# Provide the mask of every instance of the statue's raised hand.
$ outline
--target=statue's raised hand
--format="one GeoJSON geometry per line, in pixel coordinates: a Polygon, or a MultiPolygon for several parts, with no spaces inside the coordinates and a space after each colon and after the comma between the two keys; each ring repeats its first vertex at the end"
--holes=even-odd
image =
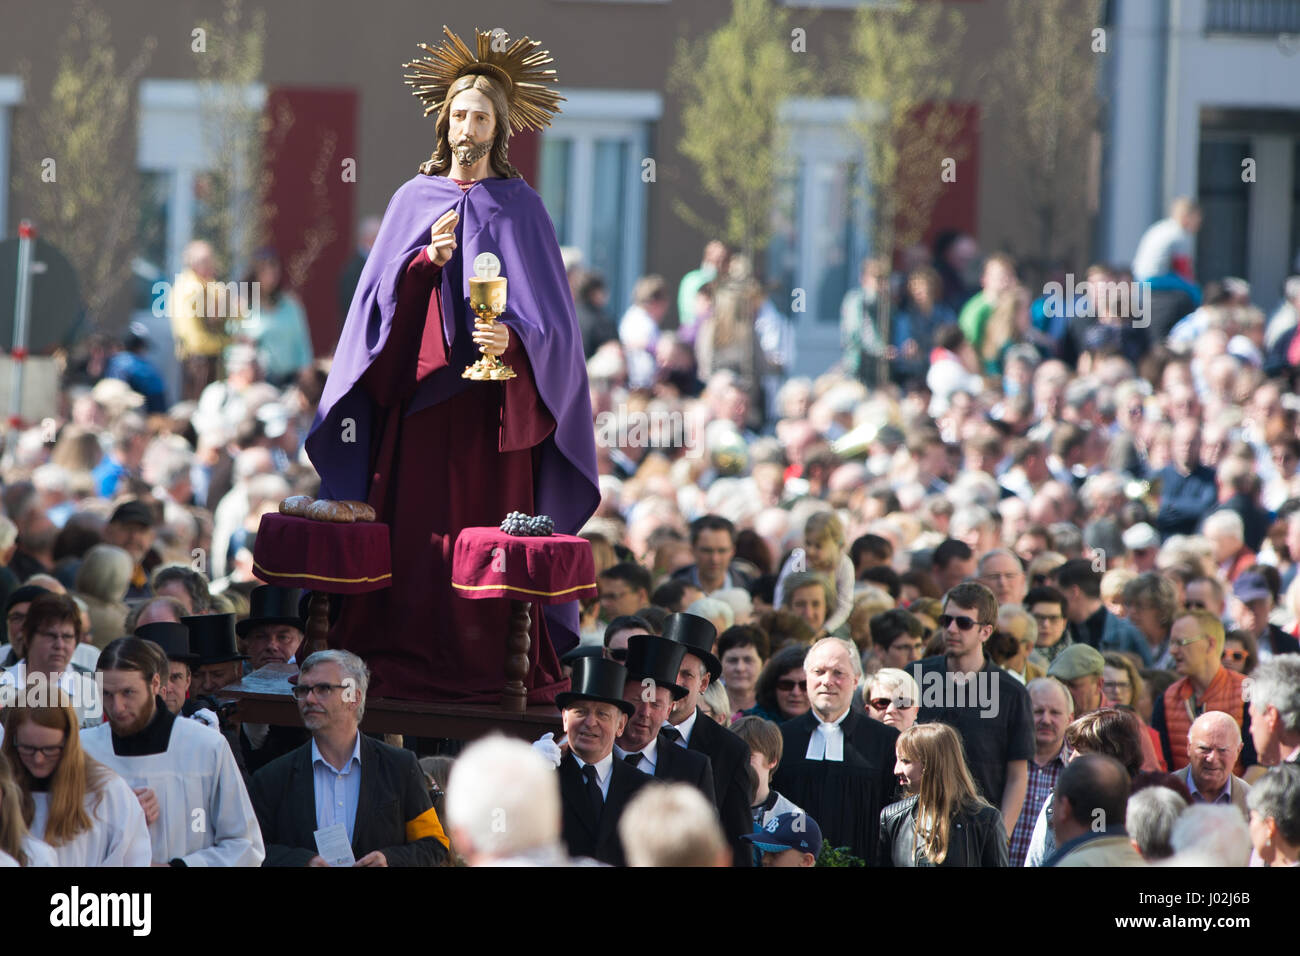
{"type": "Polygon", "coordinates": [[[453,210],[449,210],[440,217],[431,228],[431,240],[428,249],[428,256],[435,265],[443,266],[449,261],[457,246],[454,234],[454,230],[458,220],[458,214],[453,210]]]}

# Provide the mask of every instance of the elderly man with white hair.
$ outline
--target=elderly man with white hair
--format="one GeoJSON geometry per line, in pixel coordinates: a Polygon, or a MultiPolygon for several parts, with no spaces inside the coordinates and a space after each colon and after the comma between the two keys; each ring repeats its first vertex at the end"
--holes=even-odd
{"type": "Polygon", "coordinates": [[[803,661],[811,710],[782,725],[783,758],[771,785],[818,821],[826,839],[865,860],[874,859],[879,832],[880,812],[896,794],[894,745],[899,731],[881,721],[867,719],[852,710],[852,701],[863,672],[857,648],[843,639],[828,637],[814,643],[803,661]]]}
{"type": "MultiPolygon", "coordinates": [[[[570,859],[561,840],[561,804],[558,777],[548,762],[526,743],[495,734],[472,744],[453,763],[448,783],[445,809],[450,837],[457,854],[471,866],[567,866],[579,862],[570,859]]],[[[594,861],[581,857],[581,864],[598,865],[594,861]]]]}
{"type": "Polygon", "coordinates": [[[1245,780],[1233,774],[1232,770],[1244,746],[1240,729],[1232,717],[1220,711],[1208,711],[1193,721],[1188,734],[1189,765],[1175,774],[1176,778],[1187,787],[1194,804],[1226,805],[1235,806],[1248,820],[1247,797],[1251,788],[1245,780]]]}

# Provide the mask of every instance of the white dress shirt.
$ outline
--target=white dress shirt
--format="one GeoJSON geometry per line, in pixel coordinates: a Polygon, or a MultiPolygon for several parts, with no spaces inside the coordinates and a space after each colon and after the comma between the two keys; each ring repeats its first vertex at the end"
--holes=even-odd
{"type": "Polygon", "coordinates": [[[839,718],[832,722],[823,721],[818,717],[818,726],[811,736],[805,756],[808,760],[822,760],[842,762],[844,758],[844,734],[841,726],[852,708],[847,708],[839,718]]]}
{"type": "MultiPolygon", "coordinates": [[[[657,766],[657,747],[658,739],[656,735],[640,752],[640,760],[634,768],[653,777],[657,766]]],[[[629,752],[615,744],[614,753],[620,760],[624,760],[629,752]]]]}
{"type": "Polygon", "coordinates": [[[678,724],[674,725],[666,720],[663,726],[668,727],[672,727],[680,735],[680,739],[675,742],[680,746],[684,748],[688,748],[691,734],[696,720],[699,714],[698,707],[687,719],[678,724]]]}

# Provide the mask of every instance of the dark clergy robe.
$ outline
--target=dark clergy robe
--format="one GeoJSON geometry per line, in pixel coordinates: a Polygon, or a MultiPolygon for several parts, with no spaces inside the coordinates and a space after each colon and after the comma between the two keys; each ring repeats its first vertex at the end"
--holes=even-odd
{"type": "Polygon", "coordinates": [[[248,767],[248,773],[254,773],[274,760],[291,752],[311,739],[311,733],[305,727],[284,725],[271,725],[261,748],[255,748],[241,723],[238,734],[239,752],[235,755],[243,757],[243,766],[248,767]]]}
{"type": "Polygon", "coordinates": [[[881,810],[895,800],[897,784],[894,774],[897,729],[849,710],[841,725],[844,736],[844,761],[809,760],[805,757],[811,736],[816,730],[819,721],[812,710],[782,725],[783,747],[782,760],[772,782],[772,788],[800,807],[817,822],[829,847],[848,847],[851,853],[869,863],[875,860],[881,810]]]}
{"type": "MultiPolygon", "coordinates": [[[[383,851],[389,866],[438,866],[447,859],[449,843],[431,802],[424,775],[413,752],[391,746],[362,733],[360,740],[360,788],[351,843],[354,856],[358,860],[374,850],[383,851]]],[[[318,827],[310,740],[288,754],[270,762],[254,775],[250,795],[266,848],[265,866],[306,866],[317,853],[314,834],[318,827]]]]}
{"type": "Polygon", "coordinates": [[[712,763],[714,783],[714,797],[723,830],[733,850],[733,865],[737,867],[753,866],[753,845],[740,839],[740,835],[753,832],[753,823],[750,808],[750,783],[747,769],[750,765],[750,751],[748,745],[735,734],[704,714],[697,708],[696,716],[687,749],[707,756],[712,763]]]}
{"type": "Polygon", "coordinates": [[[566,752],[559,767],[562,808],[562,836],[571,857],[588,857],[613,866],[626,866],[624,852],[618,834],[618,822],[628,803],[641,787],[653,782],[655,778],[632,768],[614,756],[608,788],[601,813],[596,817],[591,806],[585,779],[573,755],[566,752]]]}

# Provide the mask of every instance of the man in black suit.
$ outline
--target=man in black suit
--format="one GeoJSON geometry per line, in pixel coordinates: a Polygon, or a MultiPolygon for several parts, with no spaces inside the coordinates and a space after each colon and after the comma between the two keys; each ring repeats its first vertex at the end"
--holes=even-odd
{"type": "MultiPolygon", "coordinates": [[[[294,662],[304,639],[305,625],[299,614],[302,596],[300,590],[270,585],[264,585],[253,589],[250,595],[250,612],[248,618],[237,623],[236,631],[249,657],[249,673],[270,665],[294,662]]],[[[302,727],[245,723],[239,726],[238,742],[243,760],[250,772],[255,772],[275,759],[293,751],[304,743],[310,736],[302,727]]]]}
{"type": "Polygon", "coordinates": [[[446,860],[449,843],[430,800],[423,773],[414,754],[367,737],[359,732],[370,675],[360,658],[345,650],[330,650],[314,653],[304,661],[294,692],[304,723],[313,736],[310,742],[266,765],[254,775],[250,794],[267,850],[264,866],[329,866],[317,852],[316,831],[340,824],[345,828],[357,866],[434,866],[446,860]]]}
{"type": "Polygon", "coordinates": [[[679,700],[686,695],[686,689],[675,683],[685,651],[684,644],[661,637],[648,635],[634,635],[628,639],[626,668],[629,674],[622,697],[635,708],[622,733],[615,741],[614,752],[616,758],[657,779],[691,784],[701,790],[712,804],[715,794],[712,766],[706,755],[676,746],[660,733],[675,700],[679,700]]]}
{"type": "Polygon", "coordinates": [[[732,848],[735,867],[752,866],[752,847],[740,837],[752,831],[749,747],[736,735],[713,720],[702,716],[697,702],[711,682],[721,676],[721,663],[713,652],[716,630],[708,620],[688,612],[669,615],[665,622],[663,636],[684,645],[685,650],[676,681],[687,693],[674,704],[663,733],[688,750],[706,755],[712,763],[715,801],[723,829],[732,848]]]}
{"type": "Polygon", "coordinates": [[[625,865],[624,853],[617,831],[619,818],[634,794],[654,779],[615,757],[612,748],[636,708],[622,698],[628,672],[622,664],[601,658],[582,658],[575,660],[571,680],[572,690],[555,697],[561,711],[565,737],[557,746],[549,733],[533,745],[559,768],[562,811],[562,834],[570,856],[591,858],[615,866],[625,865]]]}
{"type": "Polygon", "coordinates": [[[748,588],[752,583],[751,576],[739,567],[732,564],[736,554],[735,545],[736,530],[731,521],[720,516],[709,514],[696,519],[690,526],[691,546],[696,562],[674,572],[671,578],[700,589],[706,596],[720,589],[735,588],[748,588]]]}

